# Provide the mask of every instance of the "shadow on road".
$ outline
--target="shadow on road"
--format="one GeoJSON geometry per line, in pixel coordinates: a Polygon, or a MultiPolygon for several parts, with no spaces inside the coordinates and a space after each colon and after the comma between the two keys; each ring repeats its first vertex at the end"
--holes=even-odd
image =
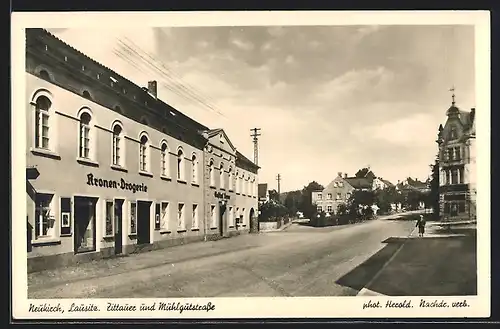
{"type": "Polygon", "coordinates": [[[461,296],[477,294],[477,263],[475,234],[470,231],[468,236],[457,236],[445,238],[390,238],[384,241],[387,245],[365,262],[339,279],[338,284],[360,290],[364,287],[370,290],[389,296],[461,296]]]}

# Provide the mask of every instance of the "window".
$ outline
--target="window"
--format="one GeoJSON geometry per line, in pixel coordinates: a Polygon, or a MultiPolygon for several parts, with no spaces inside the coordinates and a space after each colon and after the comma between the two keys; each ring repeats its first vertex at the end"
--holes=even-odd
{"type": "Polygon", "coordinates": [[[34,231],[35,240],[42,238],[49,237],[53,237],[55,232],[55,219],[52,208],[53,206],[52,202],[53,198],[52,194],[37,193],[35,197],[35,224],[34,231]]]}
{"type": "Polygon", "coordinates": [[[167,202],[162,202],[161,205],[161,230],[165,231],[169,230],[168,229],[169,216],[168,218],[169,203],[167,202]]]}
{"type": "Polygon", "coordinates": [[[35,112],[35,147],[38,148],[49,149],[49,110],[52,104],[50,100],[45,96],[41,96],[37,98],[35,106],[36,111],[35,112]]]}
{"type": "Polygon", "coordinates": [[[220,165],[220,189],[225,189],[224,172],[224,166],[222,162],[220,165]]]}
{"type": "Polygon", "coordinates": [[[183,180],[184,178],[184,157],[183,152],[180,148],[178,151],[177,158],[177,179],[179,180],[183,180]]]}
{"type": "Polygon", "coordinates": [[[338,187],[343,187],[344,186],[343,182],[338,182],[338,187]]]}
{"type": "Polygon", "coordinates": [[[320,193],[318,193],[318,199],[321,200],[322,198],[322,194],[320,193]]]}
{"type": "Polygon", "coordinates": [[[91,117],[89,113],[85,112],[83,112],[80,116],[80,140],[79,157],[82,158],[89,159],[90,157],[90,125],[91,117]]]}
{"type": "Polygon", "coordinates": [[[317,212],[322,212],[322,206],[317,206],[317,212]]]}
{"type": "Polygon", "coordinates": [[[456,127],[451,127],[450,132],[450,139],[452,139],[452,140],[457,138],[457,134],[456,127]]]}
{"type": "Polygon", "coordinates": [[[147,172],[148,170],[148,137],[145,135],[143,135],[140,140],[140,150],[139,155],[140,159],[140,171],[142,171],[147,172]]]}
{"type": "Polygon", "coordinates": [[[347,193],[346,196],[346,200],[349,200],[351,197],[351,193],[347,193]]]}
{"type": "Polygon", "coordinates": [[[211,186],[215,186],[215,179],[214,164],[213,160],[211,160],[209,166],[210,185],[211,186]]]}
{"type": "Polygon", "coordinates": [[[239,173],[240,172],[236,171],[234,179],[235,183],[235,187],[236,193],[240,193],[239,178],[239,173]]]}
{"type": "Polygon", "coordinates": [[[113,160],[113,165],[122,166],[123,166],[122,159],[122,136],[122,128],[119,124],[115,124],[113,128],[113,143],[112,147],[113,151],[112,157],[113,156],[112,162],[113,160]]]}
{"type": "Polygon", "coordinates": [[[211,213],[210,211],[211,219],[211,226],[213,227],[217,227],[217,220],[216,213],[216,209],[215,205],[211,205],[211,213]]]}
{"type": "Polygon", "coordinates": [[[461,158],[461,148],[459,147],[455,147],[455,155],[454,159],[456,160],[460,160],[461,158]]]}
{"type": "Polygon", "coordinates": [[[198,228],[198,205],[194,204],[192,206],[192,228],[198,228]]]}
{"type": "Polygon", "coordinates": [[[451,184],[458,184],[458,169],[454,169],[452,170],[451,171],[451,184]]]}
{"type": "Polygon", "coordinates": [[[332,194],[330,193],[327,194],[327,199],[330,200],[332,199],[332,194]]]}
{"type": "Polygon", "coordinates": [[[161,145],[161,156],[160,154],[161,162],[161,175],[164,176],[168,176],[168,148],[166,143],[164,141],[161,145]]]}
{"type": "Polygon", "coordinates": [[[337,193],[336,198],[336,200],[341,200],[342,198],[341,193],[337,193]]]}
{"type": "Polygon", "coordinates": [[[233,179],[232,168],[230,167],[228,171],[228,189],[229,191],[233,191],[233,179]]]}
{"type": "Polygon", "coordinates": [[[327,212],[330,213],[332,212],[332,207],[333,206],[329,205],[327,207],[327,212]]]}
{"type": "Polygon", "coordinates": [[[449,214],[450,212],[450,203],[444,203],[444,207],[443,211],[445,214],[449,214]]]}
{"type": "Polygon", "coordinates": [[[178,229],[182,229],[181,230],[185,228],[184,215],[184,204],[180,203],[178,205],[178,229]]]}
{"type": "Polygon", "coordinates": [[[228,217],[229,227],[234,227],[234,218],[233,207],[230,206],[229,208],[228,217]]]}
{"type": "Polygon", "coordinates": [[[135,202],[131,202],[130,205],[130,234],[137,234],[137,203],[135,202]]]}
{"type": "Polygon", "coordinates": [[[192,157],[192,182],[194,183],[198,183],[198,162],[197,158],[195,154],[193,154],[192,157]]]}
{"type": "Polygon", "coordinates": [[[243,174],[242,176],[238,178],[238,185],[239,193],[244,193],[243,188],[243,174]]]}
{"type": "Polygon", "coordinates": [[[459,184],[461,184],[465,183],[464,174],[464,168],[462,167],[460,168],[459,169],[459,184]]]}
{"type": "Polygon", "coordinates": [[[109,237],[113,236],[114,232],[114,213],[113,215],[114,207],[114,202],[111,200],[107,200],[106,203],[105,224],[105,230],[104,235],[105,237],[109,237]]]}
{"type": "Polygon", "coordinates": [[[338,185],[338,182],[334,182],[334,187],[338,187],[339,183],[338,185]]]}
{"type": "Polygon", "coordinates": [[[449,148],[448,151],[448,159],[451,160],[455,160],[454,154],[454,150],[453,148],[449,148]]]}

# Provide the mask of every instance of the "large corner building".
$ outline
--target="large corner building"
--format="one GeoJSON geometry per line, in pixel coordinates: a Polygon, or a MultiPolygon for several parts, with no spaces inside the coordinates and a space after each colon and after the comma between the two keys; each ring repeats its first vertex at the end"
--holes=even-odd
{"type": "Polygon", "coordinates": [[[91,59],[43,29],[26,29],[26,129],[28,270],[33,271],[114,255],[124,254],[235,235],[255,230],[258,205],[257,192],[259,167],[236,150],[223,129],[211,129],[197,122],[159,99],[156,81],[149,81],[148,86],[141,87],[91,59]],[[28,175],[28,171],[37,173],[28,175]]]}
{"type": "Polygon", "coordinates": [[[476,196],[477,192],[476,183],[476,130],[475,109],[473,108],[469,111],[464,111],[455,106],[454,94],[451,106],[446,113],[447,117],[445,125],[440,125],[437,140],[439,151],[438,157],[439,161],[440,182],[439,187],[440,208],[439,212],[441,220],[450,221],[476,219],[476,196]]]}

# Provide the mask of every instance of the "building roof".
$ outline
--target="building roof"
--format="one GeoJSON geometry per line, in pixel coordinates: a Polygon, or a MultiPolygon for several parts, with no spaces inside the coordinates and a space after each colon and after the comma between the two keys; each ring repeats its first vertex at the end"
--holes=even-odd
{"type": "Polygon", "coordinates": [[[268,197],[267,196],[268,187],[267,183],[259,183],[258,186],[258,197],[259,199],[264,198],[268,197]]]}
{"type": "Polygon", "coordinates": [[[372,180],[368,178],[362,177],[348,177],[344,179],[344,180],[348,182],[353,188],[358,189],[362,189],[371,188],[372,186],[372,180]]]}
{"type": "Polygon", "coordinates": [[[390,187],[393,187],[394,185],[394,184],[387,180],[380,178],[379,178],[384,184],[390,187]]]}
{"type": "Polygon", "coordinates": [[[241,153],[238,151],[236,151],[236,165],[243,168],[244,169],[250,169],[251,171],[255,171],[256,174],[256,171],[261,168],[257,165],[251,160],[246,157],[241,153]]]}

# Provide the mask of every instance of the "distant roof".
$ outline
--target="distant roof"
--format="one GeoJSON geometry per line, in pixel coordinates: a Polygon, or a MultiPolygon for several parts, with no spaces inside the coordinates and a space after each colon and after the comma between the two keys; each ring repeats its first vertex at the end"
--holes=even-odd
{"type": "Polygon", "coordinates": [[[348,177],[344,179],[350,184],[350,185],[356,189],[371,188],[372,186],[372,180],[368,178],[362,177],[361,178],[355,177],[348,177]]]}

